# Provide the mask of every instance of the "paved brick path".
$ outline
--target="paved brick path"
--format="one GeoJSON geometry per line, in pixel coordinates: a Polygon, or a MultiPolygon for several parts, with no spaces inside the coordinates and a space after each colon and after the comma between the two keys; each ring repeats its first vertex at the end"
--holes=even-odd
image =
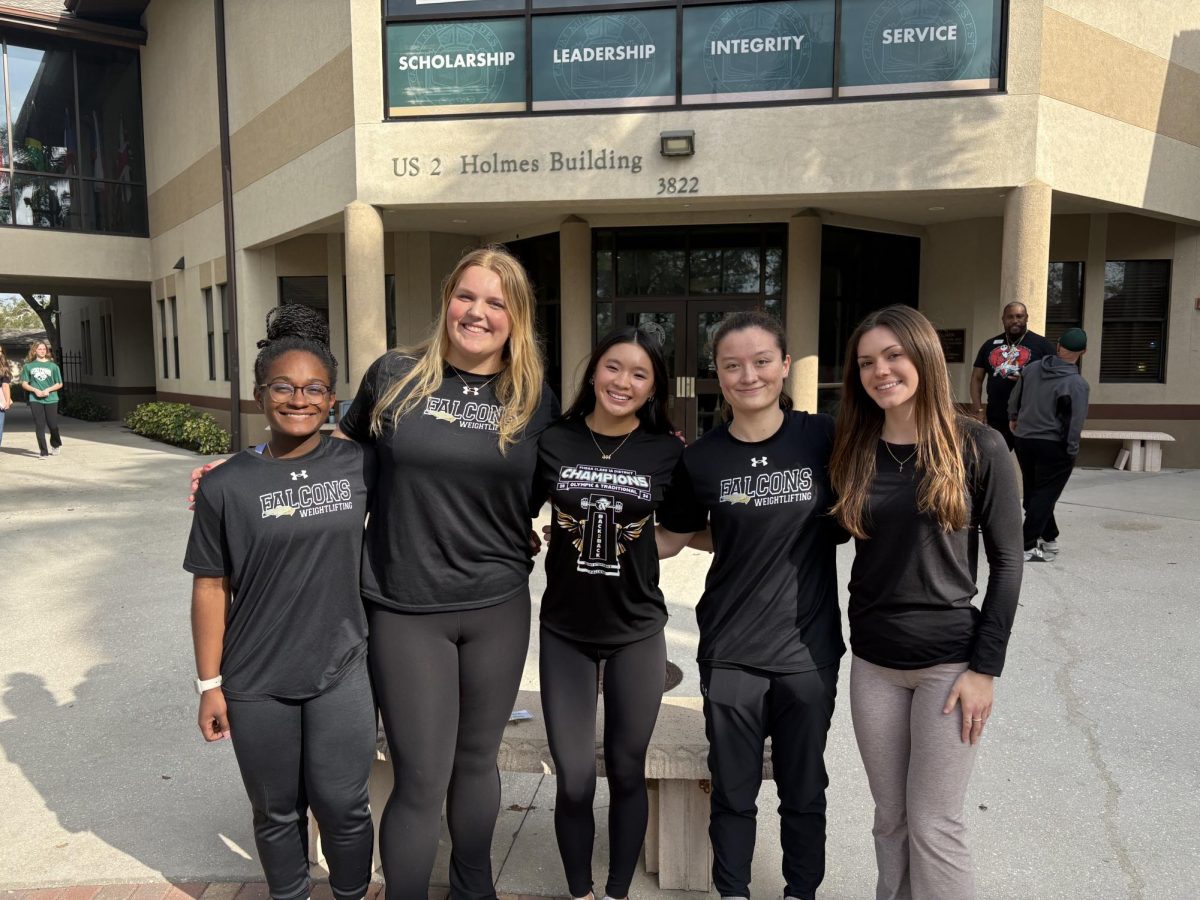
{"type": "MultiPolygon", "coordinates": [[[[0,900],[271,900],[264,882],[175,883],[158,882],[102,885],[76,885],[66,887],[8,891],[0,891],[0,900]]],[[[327,884],[316,884],[313,888],[310,900],[334,900],[327,884]]],[[[449,889],[434,887],[429,891],[429,900],[447,900],[449,889]]],[[[367,892],[366,900],[380,900],[383,884],[373,883],[367,892]]],[[[551,900],[527,895],[500,894],[498,900],[551,900]]]]}

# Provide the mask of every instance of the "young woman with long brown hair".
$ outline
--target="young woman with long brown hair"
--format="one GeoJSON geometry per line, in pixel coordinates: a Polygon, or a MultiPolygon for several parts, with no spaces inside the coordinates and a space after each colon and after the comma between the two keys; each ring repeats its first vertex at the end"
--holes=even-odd
{"type": "Polygon", "coordinates": [[[368,658],[392,758],[396,784],[381,819],[380,847],[389,900],[425,900],[437,849],[440,811],[445,798],[451,840],[450,883],[454,900],[495,898],[489,854],[501,796],[495,756],[518,689],[528,644],[531,604],[527,579],[532,568],[529,547],[538,435],[556,416],[557,403],[545,384],[534,330],[532,289],[520,263],[501,247],[485,247],[465,255],[444,281],[440,314],[429,339],[415,347],[388,352],[371,366],[339,428],[345,435],[373,448],[377,462],[376,495],[367,529],[362,578],[370,629],[368,658]]]}
{"type": "Polygon", "coordinates": [[[834,435],[831,417],[794,410],[784,388],[790,365],[784,332],[778,320],[762,312],[737,312],[724,319],[713,336],[713,355],[730,418],[684,450],[682,474],[660,510],[659,546],[663,556],[673,555],[708,526],[715,553],[696,612],[700,635],[698,653],[712,781],[710,829],[714,885],[723,898],[748,898],[764,747],[769,736],[774,776],[779,790],[785,899],[813,900],[825,873],[827,775],[823,755],[835,701],[839,661],[844,652],[837,598],[836,544],[840,534],[828,515],[833,498],[826,473],[834,435]]]}
{"type": "Polygon", "coordinates": [[[36,436],[40,454],[38,458],[44,459],[51,455],[59,455],[62,441],[58,424],[58,412],[59,394],[63,386],[63,379],[48,341],[36,341],[30,348],[19,377],[21,387],[25,390],[29,406],[34,420],[36,436]],[[47,429],[49,433],[49,447],[46,438],[47,429]]]}
{"type": "Polygon", "coordinates": [[[940,342],[930,322],[917,310],[899,304],[869,314],[850,336],[830,476],[839,498],[833,510],[840,524],[855,537],[856,554],[850,580],[851,708],[855,732],[875,803],[874,833],[878,870],[876,900],[966,900],[975,896],[973,870],[967,845],[963,803],[978,744],[993,707],[993,679],[1001,674],[1018,597],[1022,567],[1021,517],[1014,472],[1001,436],[955,410],[940,342]],[[990,572],[981,609],[970,603],[976,593],[974,528],[981,530],[990,572]]]}

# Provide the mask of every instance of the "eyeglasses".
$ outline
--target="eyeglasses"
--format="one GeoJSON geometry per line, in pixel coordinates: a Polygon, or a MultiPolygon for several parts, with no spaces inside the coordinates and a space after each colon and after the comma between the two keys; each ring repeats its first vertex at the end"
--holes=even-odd
{"type": "Polygon", "coordinates": [[[279,402],[291,401],[297,392],[302,392],[305,399],[314,402],[323,402],[331,392],[331,388],[321,383],[312,383],[304,385],[295,385],[285,382],[273,382],[273,383],[258,386],[267,390],[272,400],[279,402]]]}

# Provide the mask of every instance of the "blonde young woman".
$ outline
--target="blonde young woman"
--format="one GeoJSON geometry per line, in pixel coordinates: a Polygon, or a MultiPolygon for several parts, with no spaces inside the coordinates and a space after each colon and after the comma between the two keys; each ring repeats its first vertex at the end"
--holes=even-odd
{"type": "Polygon", "coordinates": [[[388,352],[370,367],[340,427],[345,436],[371,446],[377,458],[376,494],[367,531],[362,578],[370,631],[368,658],[393,762],[396,785],[381,818],[380,846],[389,900],[425,900],[437,849],[441,806],[445,798],[451,841],[450,896],[470,900],[495,898],[489,853],[501,795],[495,757],[516,696],[526,654],[530,623],[529,544],[538,435],[557,415],[557,402],[543,383],[542,364],[534,333],[532,291],[521,264],[501,247],[487,247],[467,254],[444,281],[440,316],[430,338],[416,347],[388,352]]]}
{"type": "Polygon", "coordinates": [[[966,900],[975,896],[973,869],[967,844],[963,804],[978,745],[992,710],[994,678],[1001,674],[1018,598],[1022,569],[1021,515],[1014,474],[1004,442],[995,431],[956,412],[943,355],[935,330],[924,316],[908,306],[891,306],[868,315],[850,337],[830,475],[839,499],[833,510],[839,523],[855,537],[856,555],[850,578],[851,708],[855,733],[875,803],[874,833],[878,871],[876,900],[966,900]],[[970,603],[976,593],[974,531],[979,527],[989,563],[989,577],[981,608],[970,603]]]}
{"type": "Polygon", "coordinates": [[[21,387],[25,390],[35,425],[36,435],[40,453],[39,458],[44,459],[51,455],[59,455],[62,442],[58,424],[58,412],[59,394],[63,386],[61,371],[54,359],[50,345],[44,341],[38,341],[31,346],[19,377],[21,387]],[[50,436],[48,448],[46,437],[47,429],[50,436]]]}

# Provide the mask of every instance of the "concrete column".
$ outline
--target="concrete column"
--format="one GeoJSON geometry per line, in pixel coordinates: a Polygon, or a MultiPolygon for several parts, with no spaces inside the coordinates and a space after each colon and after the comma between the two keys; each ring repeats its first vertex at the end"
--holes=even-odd
{"type": "Polygon", "coordinates": [[[350,358],[347,362],[351,386],[357,386],[369,365],[386,350],[384,230],[379,210],[370,205],[355,200],[344,208],[346,288],[347,292],[347,326],[350,358]]]}
{"type": "Polygon", "coordinates": [[[822,223],[814,211],[806,211],[791,218],[788,223],[786,317],[786,332],[792,363],[788,388],[797,409],[816,411],[817,405],[819,320],[820,316],[821,240],[822,223]]]}
{"type": "Polygon", "coordinates": [[[1084,271],[1083,328],[1088,335],[1089,349],[1083,358],[1082,375],[1092,385],[1099,384],[1100,355],[1103,315],[1105,267],[1107,256],[1107,232],[1108,214],[1092,214],[1090,218],[1087,256],[1084,271]]]}
{"type": "Polygon", "coordinates": [[[357,389],[357,384],[351,384],[348,354],[347,324],[345,320],[345,287],[344,283],[343,240],[339,234],[329,234],[326,244],[328,311],[330,329],[331,349],[339,365],[339,378],[336,387],[340,399],[351,399],[353,391],[357,389]]]}
{"type": "Polygon", "coordinates": [[[592,326],[591,255],[591,239],[589,223],[572,215],[560,225],[560,275],[562,384],[558,388],[563,407],[567,407],[573,400],[579,368],[584,364],[591,351],[592,326]]]}
{"type": "Polygon", "coordinates": [[[1048,184],[1034,181],[1010,191],[1006,197],[1003,229],[1001,275],[1001,307],[1015,301],[1025,304],[1029,314],[1028,328],[1038,333],[1045,333],[1052,190],[1048,184]]]}

